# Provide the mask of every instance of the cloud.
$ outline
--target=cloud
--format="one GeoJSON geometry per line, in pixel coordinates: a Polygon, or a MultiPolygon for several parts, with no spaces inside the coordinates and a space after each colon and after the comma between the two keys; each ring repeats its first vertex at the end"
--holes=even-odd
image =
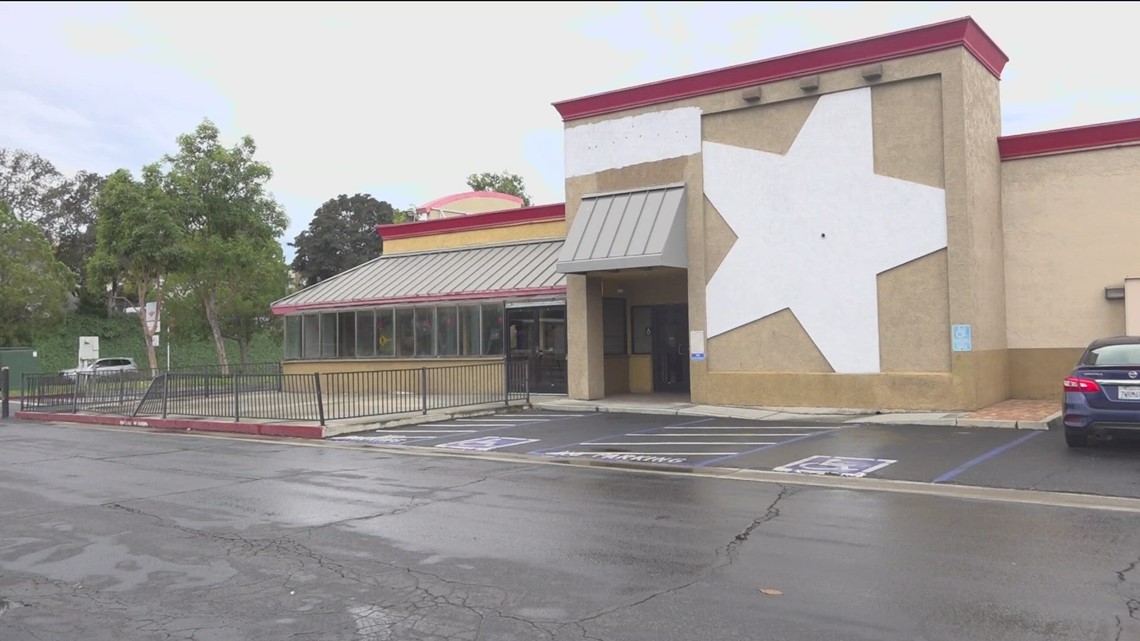
{"type": "Polygon", "coordinates": [[[1137,44],[1115,3],[1039,4],[1032,8],[1032,28],[1027,28],[1024,3],[715,3],[277,3],[270,14],[262,3],[11,3],[0,5],[0,86],[19,98],[4,98],[0,120],[15,123],[0,127],[0,146],[26,145],[62,166],[107,171],[123,166],[135,169],[173,149],[175,138],[209,116],[231,140],[250,134],[276,173],[271,186],[293,220],[286,241],[304,229],[317,205],[341,193],[367,192],[401,207],[465,189],[465,177],[473,172],[511,170],[523,176],[536,203],[562,200],[562,123],[550,103],[971,14],[1011,58],[1002,87],[1005,134],[1140,116],[1140,90],[1127,81],[1137,44]]]}

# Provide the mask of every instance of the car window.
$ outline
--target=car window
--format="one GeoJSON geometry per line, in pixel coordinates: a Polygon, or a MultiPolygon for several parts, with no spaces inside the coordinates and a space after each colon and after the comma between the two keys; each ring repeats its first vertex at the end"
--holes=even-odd
{"type": "Polygon", "coordinates": [[[1140,366],[1140,344],[1121,344],[1117,345],[1108,345],[1087,351],[1080,365],[1089,366],[1140,366]]]}

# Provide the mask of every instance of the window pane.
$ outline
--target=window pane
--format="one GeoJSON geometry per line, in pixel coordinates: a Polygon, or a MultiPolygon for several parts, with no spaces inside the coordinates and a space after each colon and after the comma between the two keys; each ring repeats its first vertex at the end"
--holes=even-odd
{"type": "Polygon", "coordinates": [[[453,307],[442,307],[437,309],[437,355],[444,356],[452,356],[458,354],[458,322],[457,309],[453,307]]]}
{"type": "Polygon", "coordinates": [[[342,312],[338,314],[338,352],[340,358],[353,358],[356,354],[356,337],[355,312],[342,312]]]}
{"type": "Polygon", "coordinates": [[[303,358],[308,359],[316,359],[320,357],[320,339],[319,316],[315,314],[308,314],[303,317],[303,358]]]}
{"type": "Polygon", "coordinates": [[[377,355],[390,357],[395,355],[396,345],[395,334],[394,309],[386,309],[375,311],[376,323],[376,339],[377,355]]]}
{"type": "Polygon", "coordinates": [[[638,306],[632,308],[631,312],[632,320],[632,352],[635,354],[652,354],[652,308],[647,306],[638,306]]]}
{"type": "Polygon", "coordinates": [[[505,355],[505,350],[503,335],[503,307],[501,303],[482,304],[482,347],[484,355],[505,355]]]}
{"type": "Polygon", "coordinates": [[[416,330],[415,349],[416,356],[433,356],[435,348],[435,308],[415,308],[415,315],[416,330]]]}
{"type": "Polygon", "coordinates": [[[463,306],[458,308],[459,318],[459,354],[466,356],[476,356],[480,354],[480,308],[476,306],[463,306]]]}
{"type": "Polygon", "coordinates": [[[368,358],[375,356],[376,340],[375,313],[372,311],[357,312],[356,325],[356,356],[362,358],[368,358]]]}
{"type": "Polygon", "coordinates": [[[626,339],[627,337],[625,300],[617,298],[603,298],[603,339],[605,355],[625,355],[627,351],[626,339]]]}
{"type": "Polygon", "coordinates": [[[321,338],[321,358],[337,358],[337,313],[322,313],[320,316],[321,338]]]}
{"type": "Polygon", "coordinates": [[[567,353],[566,308],[562,306],[539,309],[540,329],[540,350],[544,355],[554,357],[565,357],[567,353]]]}
{"type": "Polygon", "coordinates": [[[400,308],[396,310],[396,333],[397,355],[403,357],[410,357],[414,355],[415,349],[415,334],[414,313],[412,308],[400,308]]]}
{"type": "Polygon", "coordinates": [[[302,317],[298,315],[293,315],[285,317],[284,338],[284,356],[286,360],[295,359],[301,358],[302,334],[302,317]]]}

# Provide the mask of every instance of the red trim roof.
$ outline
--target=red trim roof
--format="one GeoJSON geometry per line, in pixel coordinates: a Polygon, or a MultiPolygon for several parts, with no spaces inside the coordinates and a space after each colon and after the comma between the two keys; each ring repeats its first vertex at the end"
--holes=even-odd
{"type": "Polygon", "coordinates": [[[514,225],[548,221],[565,218],[565,203],[554,204],[453,217],[405,223],[378,225],[375,229],[383,240],[388,240],[514,225]]]}
{"type": "Polygon", "coordinates": [[[485,198],[503,200],[515,204],[523,204],[523,199],[514,195],[490,191],[470,191],[451,195],[439,198],[429,202],[416,209],[417,213],[425,213],[432,210],[441,208],[445,205],[470,198],[485,198]]]}
{"type": "Polygon", "coordinates": [[[1140,119],[1127,120],[999,137],[998,142],[1000,154],[1003,160],[1073,152],[1092,149],[1140,144],[1140,119]]]}
{"type": "Polygon", "coordinates": [[[566,286],[548,287],[508,290],[498,290],[479,292],[467,292],[451,294],[443,294],[346,301],[335,303],[323,303],[317,302],[298,305],[272,307],[272,313],[281,315],[317,309],[326,310],[365,307],[380,305],[392,305],[465,300],[482,300],[496,298],[508,299],[531,296],[552,295],[561,295],[566,293],[566,286]]]}
{"type": "Polygon", "coordinates": [[[963,46],[996,77],[1000,77],[1008,58],[969,16],[959,19],[764,60],[554,103],[564,122],[775,81],[963,46]]]}

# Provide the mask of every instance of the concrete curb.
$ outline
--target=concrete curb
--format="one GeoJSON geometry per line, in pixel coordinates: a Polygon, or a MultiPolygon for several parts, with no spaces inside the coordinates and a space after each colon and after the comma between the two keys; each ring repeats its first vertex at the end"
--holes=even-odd
{"type": "Polygon", "coordinates": [[[163,430],[195,431],[264,436],[309,439],[322,439],[324,435],[324,428],[317,426],[268,423],[236,422],[191,419],[131,418],[114,415],[100,415],[17,411],[14,417],[23,420],[43,422],[151,428],[163,430]]]}
{"type": "Polygon", "coordinates": [[[458,408],[430,413],[425,415],[420,413],[404,415],[391,419],[357,423],[348,425],[329,425],[325,427],[325,438],[380,430],[384,430],[452,420],[459,418],[477,416],[486,416],[518,411],[527,409],[531,406],[523,403],[508,406],[498,403],[463,408],[458,408]]]}

